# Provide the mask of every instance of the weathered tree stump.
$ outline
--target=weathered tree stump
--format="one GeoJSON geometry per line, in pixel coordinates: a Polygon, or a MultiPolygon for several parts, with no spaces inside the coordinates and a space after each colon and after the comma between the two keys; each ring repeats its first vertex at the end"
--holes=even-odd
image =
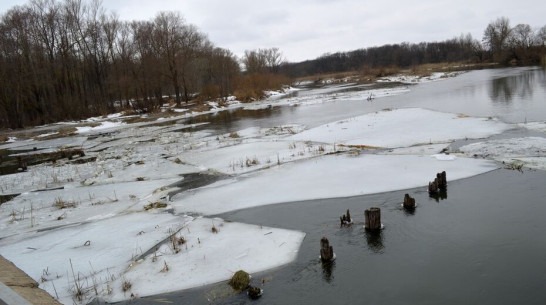
{"type": "Polygon", "coordinates": [[[416,204],[415,203],[415,199],[410,196],[409,194],[405,194],[403,203],[403,207],[407,209],[415,209],[416,204]]]}
{"type": "Polygon", "coordinates": [[[320,242],[321,247],[320,252],[320,257],[323,263],[324,262],[330,262],[334,260],[334,256],[333,247],[329,245],[329,240],[325,237],[323,237],[320,242]]]}
{"type": "Polygon", "coordinates": [[[341,216],[340,217],[340,227],[347,226],[351,225],[352,224],[352,220],[351,218],[349,209],[347,209],[347,213],[341,216]]]}
{"type": "Polygon", "coordinates": [[[248,289],[247,293],[250,298],[252,299],[256,299],[262,296],[263,292],[263,291],[261,288],[252,286],[249,286],[248,289]]]}
{"type": "Polygon", "coordinates": [[[377,230],[381,229],[381,217],[380,208],[374,207],[369,208],[371,209],[365,210],[365,228],[368,230],[377,230]]]}
{"type": "Polygon", "coordinates": [[[428,192],[429,190],[429,196],[436,199],[436,201],[439,201],[439,199],[446,199],[447,197],[447,183],[446,172],[444,171],[440,173],[437,173],[436,177],[434,181],[429,183],[428,192]]]}
{"type": "Polygon", "coordinates": [[[437,178],[436,176],[438,188],[441,189],[445,189],[447,186],[446,172],[444,171],[441,173],[437,173],[437,178]]]}
{"type": "Polygon", "coordinates": [[[434,178],[436,179],[432,182],[429,182],[428,188],[428,192],[431,194],[435,194],[438,193],[439,190],[437,178],[434,178]]]}

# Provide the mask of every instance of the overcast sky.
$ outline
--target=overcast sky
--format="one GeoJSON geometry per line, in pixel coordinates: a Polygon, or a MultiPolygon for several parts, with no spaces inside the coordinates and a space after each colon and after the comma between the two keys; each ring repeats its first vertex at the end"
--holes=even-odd
{"type": "MultiPolygon", "coordinates": [[[[421,1],[391,0],[360,1],[356,0],[178,0],[103,0],[102,5],[109,11],[114,11],[123,20],[150,20],[160,11],[179,11],[189,23],[196,25],[217,46],[229,49],[239,57],[246,50],[261,48],[278,47],[288,61],[294,62],[315,58],[327,52],[345,51],[374,46],[404,42],[439,41],[449,39],[464,33],[471,33],[473,37],[481,40],[483,32],[488,23],[498,17],[504,16],[509,18],[512,26],[521,23],[526,23],[534,27],[546,26],[546,0],[490,0],[486,1],[476,0],[425,0],[421,1]]],[[[0,0],[0,13],[4,13],[13,6],[28,3],[28,0],[0,0]]]]}

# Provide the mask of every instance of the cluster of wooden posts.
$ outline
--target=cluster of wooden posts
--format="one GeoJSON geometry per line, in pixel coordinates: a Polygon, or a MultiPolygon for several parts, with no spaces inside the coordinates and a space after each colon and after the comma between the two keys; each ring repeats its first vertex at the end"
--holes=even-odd
{"type": "MultiPolygon", "coordinates": [[[[381,217],[381,212],[379,207],[372,207],[364,211],[365,220],[365,224],[364,226],[367,231],[377,231],[382,228],[381,217]]],[[[436,198],[440,194],[446,193],[447,187],[446,171],[440,173],[437,173],[436,177],[433,182],[429,182],[428,191],[430,196],[436,198]]],[[[335,258],[332,245],[330,246],[329,241],[325,236],[320,241],[320,258],[323,263],[332,262],[335,258]]],[[[405,193],[402,206],[405,210],[412,211],[416,208],[416,199],[405,193]]],[[[347,210],[346,214],[340,216],[340,227],[349,226],[353,223],[349,210],[347,210]]]]}

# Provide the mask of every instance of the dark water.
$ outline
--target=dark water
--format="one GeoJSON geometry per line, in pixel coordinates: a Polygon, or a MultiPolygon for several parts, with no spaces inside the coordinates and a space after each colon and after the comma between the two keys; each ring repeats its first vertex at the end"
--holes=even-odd
{"type": "Polygon", "coordinates": [[[424,188],[347,198],[328,199],[273,205],[228,213],[219,216],[229,220],[304,231],[307,235],[295,262],[279,269],[253,275],[253,284],[262,286],[265,292],[261,299],[252,302],[244,293],[233,294],[226,283],[132,301],[131,304],[158,304],[169,302],[176,304],[210,304],[208,299],[214,299],[213,304],[533,304],[546,304],[546,220],[546,205],[544,187],[546,172],[540,171],[521,172],[502,169],[468,179],[449,182],[447,199],[437,201],[430,198],[424,188]],[[369,234],[363,228],[363,211],[372,206],[380,207],[385,228],[378,234],[369,234]],[[329,240],[338,258],[330,268],[324,268],[319,261],[319,239],[325,235],[329,240]],[[414,213],[408,213],[400,207],[405,192],[416,198],[418,205],[414,213]],[[339,228],[339,216],[349,208],[356,223],[350,228],[339,228]]]}

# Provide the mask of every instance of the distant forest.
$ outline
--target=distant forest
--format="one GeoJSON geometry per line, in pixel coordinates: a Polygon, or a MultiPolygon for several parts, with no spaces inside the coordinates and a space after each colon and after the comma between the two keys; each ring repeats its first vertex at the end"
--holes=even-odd
{"type": "Polygon", "coordinates": [[[469,34],[440,42],[405,43],[373,47],[346,52],[339,52],[331,54],[326,54],[316,59],[297,63],[288,63],[283,66],[283,72],[291,77],[299,77],[318,74],[347,71],[357,71],[368,68],[387,67],[392,66],[403,68],[433,63],[447,63],[454,62],[475,63],[494,62],[504,65],[532,65],[545,64],[546,46],[546,26],[534,31],[528,24],[519,24],[512,28],[507,18],[501,17],[489,24],[484,32],[482,41],[475,39],[469,34]]]}
{"type": "Polygon", "coordinates": [[[534,31],[530,26],[521,24],[511,27],[507,18],[500,18],[488,24],[481,42],[468,35],[446,41],[414,44],[405,43],[323,55],[317,59],[296,63],[284,63],[282,53],[278,48],[249,50],[239,59],[231,51],[216,46],[194,25],[186,23],[178,12],[159,12],[154,19],[146,21],[120,21],[115,15],[102,8],[99,1],[71,0],[32,0],[29,4],[12,8],[0,17],[0,128],[20,128],[66,120],[75,120],[97,115],[102,115],[123,109],[131,109],[141,112],[155,112],[166,102],[178,105],[214,99],[221,101],[232,94],[244,102],[262,98],[264,89],[277,89],[290,82],[290,78],[333,72],[353,71],[357,72],[367,68],[388,66],[407,67],[428,63],[453,62],[498,62],[504,64],[534,65],[544,61],[546,34],[546,26],[534,31]]]}

